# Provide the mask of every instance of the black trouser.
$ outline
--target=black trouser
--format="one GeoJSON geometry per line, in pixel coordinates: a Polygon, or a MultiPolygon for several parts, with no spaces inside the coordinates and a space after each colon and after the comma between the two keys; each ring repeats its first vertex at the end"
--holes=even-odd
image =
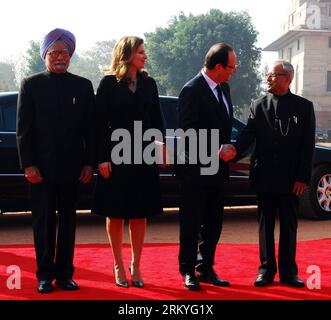
{"type": "Polygon", "coordinates": [[[205,272],[211,269],[214,263],[214,258],[217,244],[219,240],[222,228],[223,212],[223,183],[216,187],[201,187],[199,184],[192,181],[182,181],[180,186],[181,192],[180,225],[180,240],[179,263],[179,270],[182,275],[189,272],[193,273],[195,269],[200,272],[205,272]]]}
{"type": "Polygon", "coordinates": [[[278,256],[278,266],[280,279],[296,276],[298,272],[298,269],[295,261],[296,251],[297,223],[297,206],[296,197],[291,194],[284,194],[258,193],[258,210],[259,232],[260,258],[261,264],[259,268],[259,273],[265,274],[273,278],[277,271],[275,252],[275,247],[274,232],[276,212],[279,211],[280,234],[278,256]]]}
{"type": "Polygon", "coordinates": [[[39,281],[44,280],[53,281],[55,278],[61,280],[71,278],[74,272],[73,260],[74,252],[76,221],[76,213],[75,209],[77,200],[78,190],[78,183],[60,184],[56,184],[40,183],[42,184],[31,185],[32,216],[33,220],[34,241],[37,261],[37,270],[36,274],[39,281]],[[58,231],[56,237],[56,209],[58,213],[58,231]]]}

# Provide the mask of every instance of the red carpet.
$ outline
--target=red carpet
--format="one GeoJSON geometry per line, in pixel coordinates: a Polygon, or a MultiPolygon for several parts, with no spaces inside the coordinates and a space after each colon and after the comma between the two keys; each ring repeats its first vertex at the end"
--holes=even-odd
{"type": "MultiPolygon", "coordinates": [[[[56,287],[51,294],[43,295],[36,293],[35,265],[34,250],[31,245],[20,245],[0,246],[0,300],[40,300],[44,299],[69,300],[141,300],[145,299],[168,300],[268,300],[331,300],[331,239],[325,239],[298,243],[297,260],[301,278],[306,281],[311,274],[306,272],[308,266],[315,265],[321,269],[321,289],[311,290],[307,288],[299,289],[293,288],[280,284],[277,277],[275,284],[266,288],[254,288],[253,283],[256,276],[258,264],[258,246],[247,244],[223,244],[218,247],[215,269],[220,276],[230,281],[232,285],[228,288],[218,288],[208,284],[202,284],[202,292],[190,292],[184,288],[178,270],[177,256],[178,244],[147,244],[143,252],[142,269],[146,285],[143,289],[133,288],[119,288],[114,285],[111,251],[108,245],[76,245],[75,262],[76,267],[75,280],[79,283],[81,290],[74,292],[65,292],[56,287]],[[11,265],[18,265],[22,271],[21,290],[10,290],[6,287],[9,275],[6,268],[11,265]]],[[[124,258],[128,265],[130,259],[130,246],[124,245],[124,258]]]]}

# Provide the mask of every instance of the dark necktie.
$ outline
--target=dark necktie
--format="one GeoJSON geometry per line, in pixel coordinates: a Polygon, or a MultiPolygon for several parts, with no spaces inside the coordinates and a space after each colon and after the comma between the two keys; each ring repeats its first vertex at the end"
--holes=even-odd
{"type": "Polygon", "coordinates": [[[229,116],[227,108],[223,100],[223,96],[221,87],[219,86],[221,85],[217,85],[216,88],[217,91],[219,104],[220,104],[223,109],[224,107],[223,111],[227,114],[225,115],[229,116]]]}

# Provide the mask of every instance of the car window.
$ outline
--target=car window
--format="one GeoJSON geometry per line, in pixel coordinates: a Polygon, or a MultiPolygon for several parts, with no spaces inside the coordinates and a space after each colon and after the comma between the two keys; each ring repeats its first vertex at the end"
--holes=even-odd
{"type": "Polygon", "coordinates": [[[178,111],[178,105],[177,100],[172,101],[170,100],[162,99],[161,97],[160,101],[162,110],[165,120],[166,129],[175,129],[175,131],[178,127],[179,116],[178,111]]]}
{"type": "Polygon", "coordinates": [[[237,140],[238,136],[240,132],[244,127],[245,126],[244,123],[239,120],[235,118],[233,120],[233,125],[231,135],[231,140],[237,140]]]}
{"type": "Polygon", "coordinates": [[[231,138],[231,140],[236,140],[238,136],[239,132],[239,131],[236,127],[232,127],[231,138]]]}
{"type": "Polygon", "coordinates": [[[0,119],[1,117],[0,126],[0,131],[13,132],[15,132],[16,128],[16,105],[14,104],[10,104],[8,105],[0,105],[0,112],[1,114],[0,119]]]}

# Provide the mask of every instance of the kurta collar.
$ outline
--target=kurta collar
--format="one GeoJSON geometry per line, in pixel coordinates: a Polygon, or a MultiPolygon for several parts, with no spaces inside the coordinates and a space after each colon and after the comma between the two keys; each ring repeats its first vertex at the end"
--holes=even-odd
{"type": "Polygon", "coordinates": [[[68,72],[62,73],[55,73],[51,72],[48,70],[47,69],[46,74],[50,77],[56,79],[60,79],[64,78],[68,76],[68,72]]]}
{"type": "Polygon", "coordinates": [[[271,94],[272,99],[276,101],[277,101],[281,100],[286,99],[292,94],[290,90],[287,92],[287,93],[281,96],[276,96],[278,95],[271,94]]]}

